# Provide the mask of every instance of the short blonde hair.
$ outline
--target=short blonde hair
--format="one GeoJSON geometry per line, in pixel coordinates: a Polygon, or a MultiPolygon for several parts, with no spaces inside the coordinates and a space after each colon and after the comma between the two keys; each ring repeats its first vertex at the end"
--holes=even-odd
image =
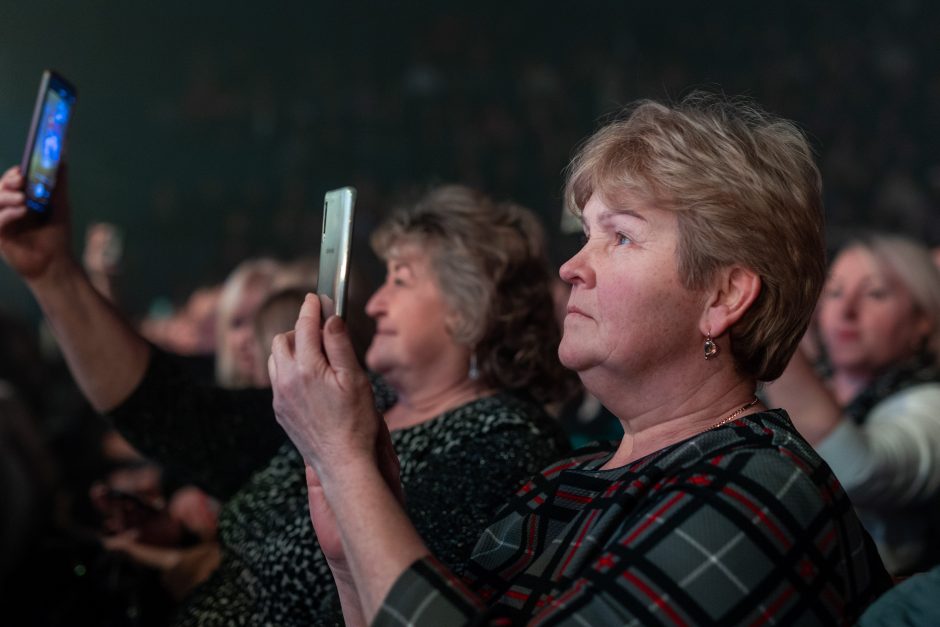
{"type": "Polygon", "coordinates": [[[573,388],[574,375],[562,367],[556,355],[561,333],[554,314],[551,292],[551,275],[541,225],[531,211],[513,203],[497,203],[478,191],[460,185],[446,185],[432,189],[416,202],[398,209],[373,233],[371,241],[377,256],[385,258],[394,246],[415,243],[430,255],[433,270],[445,301],[459,319],[450,331],[455,341],[469,346],[476,356],[481,379],[493,387],[512,390],[524,389],[538,400],[546,402],[560,400],[573,388]]]}
{"type": "Polygon", "coordinates": [[[223,285],[218,304],[216,323],[216,383],[222,387],[231,389],[244,387],[252,385],[252,378],[238,371],[234,357],[225,338],[233,316],[246,291],[257,289],[263,293],[262,299],[270,294],[281,266],[276,260],[268,258],[257,258],[244,261],[231,272],[223,285]]]}
{"type": "Polygon", "coordinates": [[[858,248],[866,251],[873,256],[877,263],[891,275],[911,296],[913,302],[918,311],[926,316],[931,325],[931,332],[925,339],[924,347],[935,362],[940,361],[940,271],[934,263],[930,252],[924,245],[903,236],[879,233],[869,233],[856,236],[846,242],[840,249],[840,253],[852,249],[858,248]]]}
{"type": "Polygon", "coordinates": [[[806,138],[793,123],[768,114],[749,102],[698,92],[671,106],[647,100],[633,104],[618,119],[599,130],[587,141],[569,166],[565,197],[567,208],[579,214],[592,194],[599,193],[615,205],[620,194],[629,193],[657,207],[678,212],[679,243],[677,267],[686,289],[704,290],[719,269],[739,263],[759,274],[762,284],[758,298],[730,331],[732,353],[741,372],[758,380],[773,380],[781,374],[807,328],[825,277],[825,259],[820,176],[806,138]]]}

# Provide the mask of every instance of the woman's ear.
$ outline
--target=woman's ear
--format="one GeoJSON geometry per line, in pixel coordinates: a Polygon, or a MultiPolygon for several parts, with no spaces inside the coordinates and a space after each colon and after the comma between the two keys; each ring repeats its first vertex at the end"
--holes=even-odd
{"type": "Polygon", "coordinates": [[[456,334],[457,330],[463,325],[463,316],[448,306],[444,319],[445,328],[448,334],[453,338],[456,334]]]}
{"type": "Polygon", "coordinates": [[[724,268],[717,273],[706,301],[700,329],[703,335],[721,336],[746,313],[758,296],[763,285],[757,273],[752,269],[737,265],[724,268]]]}

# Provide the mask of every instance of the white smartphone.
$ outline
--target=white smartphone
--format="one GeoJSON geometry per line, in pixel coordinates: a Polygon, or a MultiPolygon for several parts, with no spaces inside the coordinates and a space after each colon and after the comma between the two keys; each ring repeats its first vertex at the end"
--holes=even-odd
{"type": "Polygon", "coordinates": [[[324,202],[321,242],[318,272],[317,293],[321,298],[323,320],[334,314],[345,319],[347,298],[356,191],[353,187],[344,187],[326,192],[324,202]]]}

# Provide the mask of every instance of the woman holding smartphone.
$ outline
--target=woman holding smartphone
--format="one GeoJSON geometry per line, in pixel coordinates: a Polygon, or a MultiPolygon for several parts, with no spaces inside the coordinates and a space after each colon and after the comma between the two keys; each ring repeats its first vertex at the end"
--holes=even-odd
{"type": "Polygon", "coordinates": [[[758,382],[779,376],[808,325],[824,276],[820,179],[808,143],[794,125],[739,102],[695,94],[677,105],[641,101],[587,140],[569,168],[565,203],[581,219],[587,241],[559,272],[571,286],[558,356],[623,424],[624,438],[613,446],[582,451],[535,474],[507,503],[479,539],[470,562],[457,572],[438,559],[397,499],[394,466],[388,463],[386,428],[371,406],[367,380],[356,363],[342,322],[334,316],[322,326],[318,303],[308,298],[294,331],[275,338],[270,365],[276,415],[306,461],[312,521],[340,586],[346,625],[443,626],[472,625],[852,625],[869,603],[890,586],[890,579],[838,481],[781,410],[763,407],[755,394],[758,382]]]}
{"type": "MultiPolygon", "coordinates": [[[[388,276],[366,307],[378,328],[366,355],[377,409],[386,418],[401,465],[401,478],[409,512],[425,540],[454,569],[466,561],[477,535],[522,479],[564,453],[566,445],[557,424],[544,413],[541,404],[562,395],[571,379],[556,358],[559,332],[553,317],[548,266],[539,225],[531,212],[512,204],[498,204],[465,187],[439,187],[391,217],[374,236],[375,249],[386,261],[388,276]]],[[[176,624],[308,624],[329,618],[337,597],[331,574],[310,526],[303,461],[274,419],[271,390],[229,390],[193,382],[172,356],[153,348],[93,289],[68,248],[68,208],[63,179],[48,222],[29,220],[22,193],[23,178],[15,167],[0,178],[0,254],[23,277],[49,319],[76,380],[95,408],[110,415],[118,428],[145,454],[199,483],[224,502],[218,526],[223,555],[218,569],[185,602],[176,617],[176,624]]]]}

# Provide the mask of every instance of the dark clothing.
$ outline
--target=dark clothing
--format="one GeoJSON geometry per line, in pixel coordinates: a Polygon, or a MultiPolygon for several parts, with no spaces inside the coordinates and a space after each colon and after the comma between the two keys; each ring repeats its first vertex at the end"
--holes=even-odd
{"type": "Polygon", "coordinates": [[[709,625],[767,624],[830,625],[851,623],[890,583],[890,579],[841,486],[824,463],[798,434],[782,409],[748,416],[717,429],[709,430],[625,466],[603,471],[611,450],[592,450],[549,467],[522,487],[480,539],[462,581],[434,558],[418,561],[397,580],[378,615],[376,625],[545,625],[709,625]]]}
{"type": "Polygon", "coordinates": [[[895,366],[882,373],[847,405],[843,411],[844,415],[850,418],[857,424],[864,424],[874,407],[896,393],[912,387],[927,383],[940,383],[940,364],[937,357],[925,351],[921,351],[911,359],[895,366]]]}
{"type": "Polygon", "coordinates": [[[940,565],[929,571],[911,576],[880,597],[864,614],[858,623],[859,627],[919,627],[940,625],[940,565]]]}
{"type": "MultiPolygon", "coordinates": [[[[186,601],[176,621],[180,624],[308,625],[323,619],[336,605],[335,585],[310,524],[302,459],[285,436],[273,416],[271,390],[227,390],[193,384],[166,354],[155,353],[145,379],[129,399],[111,414],[117,426],[141,451],[191,479],[225,501],[219,526],[223,555],[219,569],[186,601]]],[[[456,567],[466,562],[476,539],[497,509],[532,472],[564,454],[566,446],[557,425],[536,404],[505,392],[473,401],[416,426],[391,433],[401,464],[401,473],[408,509],[424,539],[448,564],[456,567]]],[[[377,378],[373,385],[379,412],[390,408],[396,399],[377,378]]]]}

